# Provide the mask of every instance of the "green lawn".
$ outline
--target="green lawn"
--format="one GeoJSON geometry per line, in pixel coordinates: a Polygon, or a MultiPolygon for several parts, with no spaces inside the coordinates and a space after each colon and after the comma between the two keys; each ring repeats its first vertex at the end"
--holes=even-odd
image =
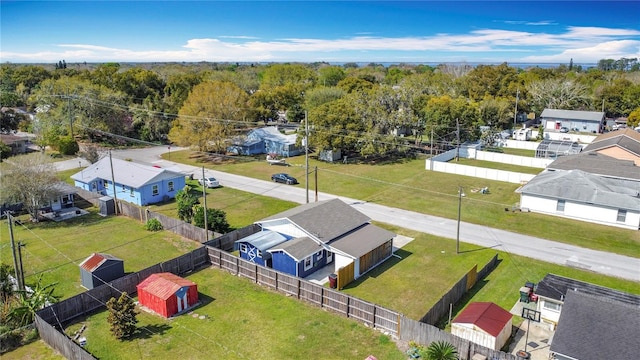
{"type": "MultiPolygon", "coordinates": [[[[365,163],[325,163],[310,157],[309,164],[311,170],[318,166],[318,187],[320,191],[451,219],[457,219],[458,203],[457,194],[459,185],[463,188],[467,197],[463,198],[461,216],[463,221],[497,228],[588,248],[640,258],[640,238],[637,231],[624,229],[533,213],[511,212],[512,207],[519,202],[519,195],[515,191],[520,185],[425,170],[425,159],[389,161],[373,161],[365,163]],[[478,189],[489,187],[490,194],[479,194],[478,189]]],[[[292,166],[286,168],[268,165],[263,157],[241,157],[235,161],[215,162],[199,153],[188,151],[176,151],[171,153],[171,160],[196,166],[200,166],[269,181],[272,173],[285,171],[297,178],[300,183],[298,187],[305,188],[304,155],[288,159],[292,166]]],[[[315,190],[314,173],[309,178],[309,189],[315,190]]]]}
{"type": "Polygon", "coordinates": [[[543,169],[524,166],[514,165],[481,160],[472,159],[464,158],[460,158],[458,162],[455,162],[455,160],[451,160],[450,163],[456,163],[462,165],[472,166],[484,168],[502,170],[515,172],[528,174],[532,174],[536,175],[543,171],[543,169]]]}
{"type": "Polygon", "coordinates": [[[106,320],[107,312],[101,312],[67,328],[66,333],[71,335],[83,325],[87,326],[83,334],[87,339],[87,349],[100,359],[201,359],[363,359],[372,354],[379,359],[406,359],[404,355],[390,338],[353,320],[325,311],[320,308],[261,287],[246,279],[235,276],[218,269],[206,269],[191,274],[187,278],[198,284],[199,296],[203,304],[190,313],[168,320],[149,313],[138,314],[140,332],[134,340],[119,342],[111,336],[106,320]]]}
{"type": "Polygon", "coordinates": [[[535,155],[535,150],[521,149],[509,148],[503,147],[499,149],[505,154],[520,156],[530,157],[534,157],[535,155]]]}

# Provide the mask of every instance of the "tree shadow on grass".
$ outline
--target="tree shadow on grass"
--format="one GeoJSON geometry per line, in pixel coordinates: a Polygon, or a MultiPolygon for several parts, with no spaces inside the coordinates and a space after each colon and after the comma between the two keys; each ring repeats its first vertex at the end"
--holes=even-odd
{"type": "Polygon", "coordinates": [[[163,335],[172,328],[169,324],[150,324],[137,328],[135,333],[126,340],[131,341],[141,339],[148,339],[154,336],[159,335],[163,335]]]}

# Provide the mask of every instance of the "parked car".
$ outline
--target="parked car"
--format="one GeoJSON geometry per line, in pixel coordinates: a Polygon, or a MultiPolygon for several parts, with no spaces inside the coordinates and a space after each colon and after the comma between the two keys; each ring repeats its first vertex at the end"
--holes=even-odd
{"type": "Polygon", "coordinates": [[[291,185],[298,184],[298,180],[293,177],[285,173],[279,173],[271,176],[272,181],[286,184],[291,185]]]}
{"type": "Polygon", "coordinates": [[[215,188],[220,186],[219,181],[213,177],[209,177],[202,179],[202,178],[198,180],[199,184],[202,185],[206,186],[208,188],[215,188]]]}
{"type": "Polygon", "coordinates": [[[569,128],[565,127],[561,127],[559,131],[562,133],[567,133],[569,132],[569,128]]]}

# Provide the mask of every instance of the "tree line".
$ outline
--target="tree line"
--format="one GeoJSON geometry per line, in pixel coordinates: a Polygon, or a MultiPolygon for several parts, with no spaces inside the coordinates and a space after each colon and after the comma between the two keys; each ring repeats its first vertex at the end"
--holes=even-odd
{"type": "Polygon", "coordinates": [[[63,61],[52,65],[3,64],[0,68],[0,102],[7,107],[25,106],[36,113],[37,122],[3,111],[2,132],[17,128],[37,133],[40,146],[60,146],[74,141],[115,142],[130,138],[148,142],[195,146],[200,151],[224,152],[230,142],[242,140],[247,129],[284,118],[289,122],[300,123],[307,117],[311,129],[309,145],[317,149],[337,149],[365,156],[429,142],[442,143],[479,139],[479,126],[488,126],[498,130],[514,127],[530,114],[539,115],[544,108],[596,111],[604,111],[607,117],[630,117],[635,122],[640,113],[640,72],[636,59],[602,59],[596,67],[585,69],[572,63],[546,68],[539,67],[519,68],[504,64],[494,65],[443,64],[436,66],[400,64],[387,67],[372,62],[365,66],[349,63],[339,66],[322,62],[258,64],[219,63],[69,64],[63,61]]]}

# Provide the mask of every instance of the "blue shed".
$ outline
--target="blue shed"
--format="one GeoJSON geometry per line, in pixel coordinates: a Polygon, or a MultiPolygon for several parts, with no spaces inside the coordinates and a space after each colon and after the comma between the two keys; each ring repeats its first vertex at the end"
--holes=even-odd
{"type": "Polygon", "coordinates": [[[240,255],[241,258],[264,266],[271,267],[271,254],[267,250],[283,242],[287,241],[287,237],[275,231],[262,231],[236,241],[236,249],[239,249],[240,255]]]}
{"type": "Polygon", "coordinates": [[[272,268],[292,275],[304,278],[333,261],[333,253],[324,249],[319,243],[307,237],[299,237],[277,245],[268,250],[272,257],[272,268]]]}

